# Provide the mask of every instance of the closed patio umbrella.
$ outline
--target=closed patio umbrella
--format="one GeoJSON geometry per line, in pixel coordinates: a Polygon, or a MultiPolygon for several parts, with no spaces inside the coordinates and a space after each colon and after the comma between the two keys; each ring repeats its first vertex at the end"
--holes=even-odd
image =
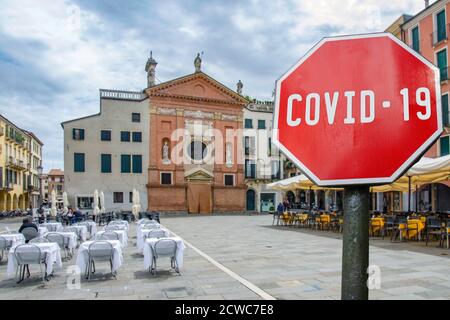
{"type": "Polygon", "coordinates": [[[105,203],[104,193],[102,190],[100,193],[100,211],[101,213],[105,213],[106,212],[105,203]]]}
{"type": "Polygon", "coordinates": [[[67,194],[64,190],[63,195],[63,212],[66,214],[68,212],[68,208],[70,204],[69,203],[67,195],[67,194]]]}
{"type": "Polygon", "coordinates": [[[51,197],[51,213],[52,217],[56,217],[57,213],[56,202],[56,194],[55,190],[52,190],[51,197]]]}
{"type": "Polygon", "coordinates": [[[94,192],[93,207],[93,213],[96,217],[100,212],[99,205],[99,194],[97,189],[96,188],[94,192]]]}

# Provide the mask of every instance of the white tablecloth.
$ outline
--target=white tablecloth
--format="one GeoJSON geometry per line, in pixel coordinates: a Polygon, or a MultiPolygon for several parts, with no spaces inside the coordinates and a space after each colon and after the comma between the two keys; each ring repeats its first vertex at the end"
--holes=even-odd
{"type": "MultiPolygon", "coordinates": [[[[57,269],[61,269],[62,267],[61,253],[58,244],[54,243],[33,243],[41,249],[41,251],[46,253],[46,261],[47,267],[46,271],[47,275],[52,274],[54,266],[55,265],[57,269]]],[[[14,254],[15,247],[11,247],[8,257],[7,273],[7,277],[12,278],[15,276],[15,272],[17,267],[17,262],[16,258],[14,254]]]]}
{"type": "Polygon", "coordinates": [[[163,235],[166,237],[170,237],[172,236],[171,232],[164,228],[165,227],[159,227],[161,228],[153,229],[139,229],[137,232],[137,241],[136,243],[138,250],[142,252],[144,247],[144,240],[145,236],[147,236],[149,232],[156,230],[160,230],[164,231],[165,234],[163,235]]]}
{"type": "MultiPolygon", "coordinates": [[[[159,239],[155,238],[148,238],[145,242],[143,251],[144,255],[144,267],[146,270],[150,269],[151,265],[152,265],[153,253],[151,249],[159,239]]],[[[181,269],[183,265],[183,256],[185,248],[185,245],[182,239],[178,237],[169,237],[167,238],[161,238],[164,239],[172,239],[176,241],[177,245],[177,249],[175,257],[179,269],[182,270],[181,269]]]]}
{"type": "Polygon", "coordinates": [[[90,228],[91,226],[91,231],[90,235],[91,237],[95,235],[97,232],[97,226],[95,222],[93,221],[87,221],[84,223],[89,224],[90,228]]]}
{"type": "Polygon", "coordinates": [[[43,237],[48,231],[49,230],[45,227],[43,227],[39,226],[38,229],[40,238],[41,237],[43,237]]]}
{"type": "MultiPolygon", "coordinates": [[[[124,220],[114,220],[112,222],[114,221],[114,223],[112,223],[112,224],[116,225],[125,226],[125,228],[127,231],[128,233],[129,229],[129,225],[128,221],[124,220]]],[[[111,221],[110,223],[111,224],[111,221]]]]}
{"type": "Polygon", "coordinates": [[[86,241],[87,239],[88,230],[86,226],[80,225],[74,225],[70,227],[75,227],[77,230],[80,236],[81,241],[86,241]]]}
{"type": "Polygon", "coordinates": [[[13,233],[9,234],[0,234],[0,236],[4,237],[7,241],[11,241],[12,243],[11,247],[17,246],[17,245],[21,244],[25,244],[25,237],[20,233],[13,233]]]}
{"type": "MultiPolygon", "coordinates": [[[[128,235],[128,230],[126,225],[114,225],[114,227],[127,233],[128,235]]],[[[106,226],[101,229],[104,231],[106,231],[108,226],[106,226]]],[[[112,229],[111,231],[113,231],[112,229]]]]}
{"type": "MultiPolygon", "coordinates": [[[[145,221],[144,223],[138,224],[137,227],[137,232],[139,232],[143,227],[144,229],[145,221]]],[[[160,224],[156,223],[156,225],[161,226],[160,224]]]]}
{"type": "Polygon", "coordinates": [[[43,223],[38,226],[41,227],[45,227],[47,228],[49,232],[54,231],[61,231],[63,228],[62,224],[59,222],[46,222],[48,223],[43,223]],[[53,228],[52,227],[57,229],[55,230],[56,229],[51,229],[53,228]]]}
{"type": "Polygon", "coordinates": [[[63,232],[59,231],[53,233],[61,234],[64,238],[66,242],[68,239],[68,248],[72,250],[76,249],[78,242],[78,237],[76,233],[74,232],[63,232]]]}
{"type": "MultiPolygon", "coordinates": [[[[79,248],[76,261],[76,265],[80,268],[81,272],[85,272],[88,261],[88,250],[89,246],[93,241],[86,241],[81,244],[79,248]]],[[[112,244],[114,250],[113,263],[113,272],[119,269],[123,262],[122,246],[119,240],[104,240],[112,244]]]]}
{"type": "MultiPolygon", "coordinates": [[[[108,232],[113,232],[119,235],[119,240],[121,243],[123,248],[127,246],[127,234],[125,230],[112,230],[108,232]]],[[[101,235],[102,234],[106,232],[104,230],[97,232],[97,235],[101,235]]]]}

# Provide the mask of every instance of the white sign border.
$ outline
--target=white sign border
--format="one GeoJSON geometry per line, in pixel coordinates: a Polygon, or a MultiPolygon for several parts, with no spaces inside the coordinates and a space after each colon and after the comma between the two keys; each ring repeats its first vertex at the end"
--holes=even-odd
{"type": "Polygon", "coordinates": [[[276,81],[275,100],[273,127],[273,142],[287,157],[297,165],[304,174],[310,178],[313,182],[319,186],[338,186],[364,184],[369,184],[373,185],[382,184],[390,184],[399,178],[402,173],[404,173],[429,146],[434,143],[441,134],[443,129],[441,110],[441,97],[440,74],[439,69],[433,64],[403,42],[399,39],[390,33],[383,32],[381,33],[374,33],[328,37],[324,38],[313,47],[294,65],[276,81]],[[379,38],[382,37],[388,37],[434,71],[435,76],[436,96],[436,100],[437,130],[408,158],[390,177],[360,178],[329,180],[321,180],[287,149],[278,139],[278,121],[280,101],[279,95],[282,81],[286,78],[324,44],[328,42],[335,41],[350,40],[368,38],[379,38]]]}

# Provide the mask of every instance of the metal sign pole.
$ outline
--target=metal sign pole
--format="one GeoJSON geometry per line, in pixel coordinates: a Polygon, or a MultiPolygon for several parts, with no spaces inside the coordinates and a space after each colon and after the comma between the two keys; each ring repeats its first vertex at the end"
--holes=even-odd
{"type": "Polygon", "coordinates": [[[369,260],[369,203],[370,199],[369,186],[363,185],[345,186],[344,197],[344,211],[343,244],[342,268],[341,297],[342,300],[368,300],[368,291],[367,282],[368,276],[367,272],[369,260]]]}

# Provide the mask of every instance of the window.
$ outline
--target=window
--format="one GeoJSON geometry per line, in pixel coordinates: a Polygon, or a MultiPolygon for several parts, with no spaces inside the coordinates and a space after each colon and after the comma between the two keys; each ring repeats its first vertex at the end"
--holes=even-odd
{"type": "MultiPolygon", "coordinates": [[[[77,197],[77,207],[81,209],[92,209],[93,207],[93,197],[77,197]]],[[[48,194],[45,194],[45,198],[48,198],[48,194]]]]}
{"type": "Polygon", "coordinates": [[[255,161],[250,160],[246,160],[245,163],[245,177],[248,178],[253,178],[253,180],[256,176],[256,166],[254,162],[255,161]]]}
{"type": "Polygon", "coordinates": [[[246,136],[244,142],[245,151],[245,155],[254,155],[255,137],[252,137],[246,136]]]}
{"type": "Polygon", "coordinates": [[[129,203],[132,203],[133,201],[133,192],[129,192],[129,203]]]}
{"type": "Polygon", "coordinates": [[[450,136],[447,136],[440,138],[440,156],[445,156],[450,154],[450,142],[449,140],[450,136]]]}
{"type": "Polygon", "coordinates": [[[171,185],[172,183],[172,173],[166,173],[162,172],[161,175],[161,184],[164,185],[171,185]]]}
{"type": "Polygon", "coordinates": [[[253,128],[253,124],[252,119],[245,119],[245,128],[253,128]]]}
{"type": "Polygon", "coordinates": [[[85,172],[85,154],[83,153],[74,153],[74,172],[85,172]]]}
{"type": "Polygon", "coordinates": [[[101,172],[104,173],[111,173],[111,154],[101,154],[101,172]]]}
{"type": "Polygon", "coordinates": [[[123,192],[114,192],[113,195],[113,203],[123,203],[123,192]]]}
{"type": "Polygon", "coordinates": [[[411,30],[412,47],[416,52],[420,52],[420,48],[419,33],[419,27],[417,26],[411,30]]]}
{"type": "Polygon", "coordinates": [[[280,165],[278,160],[272,160],[271,163],[271,179],[280,179],[280,165]]]}
{"type": "Polygon", "coordinates": [[[437,64],[437,65],[440,71],[440,79],[441,81],[448,80],[448,76],[447,59],[447,49],[445,49],[440,51],[436,54],[437,64]]]}
{"type": "Polygon", "coordinates": [[[450,122],[449,108],[449,98],[448,94],[446,94],[442,96],[441,101],[442,109],[443,125],[445,126],[449,126],[450,122]]]}
{"type": "Polygon", "coordinates": [[[129,155],[121,155],[121,173],[131,173],[131,156],[129,155]]]}
{"type": "Polygon", "coordinates": [[[84,140],[84,129],[73,128],[72,132],[73,134],[73,140],[84,140]]]}
{"type": "Polygon", "coordinates": [[[447,39],[446,28],[446,23],[445,10],[443,10],[436,14],[436,39],[435,43],[437,43],[445,39],[447,39]]]}
{"type": "Polygon", "coordinates": [[[194,160],[198,161],[203,160],[206,155],[206,144],[200,141],[192,141],[189,147],[188,152],[189,157],[194,160]]]}
{"type": "Polygon", "coordinates": [[[272,142],[270,136],[268,139],[268,156],[272,156],[272,142]]]}
{"type": "Polygon", "coordinates": [[[111,130],[101,130],[101,141],[111,141],[111,130]]]}
{"type": "Polygon", "coordinates": [[[265,129],[266,127],[265,120],[258,120],[258,129],[265,129]]]}
{"type": "Polygon", "coordinates": [[[121,131],[121,142],[130,142],[130,132],[128,131],[121,131]]]}
{"type": "Polygon", "coordinates": [[[142,173],[142,155],[133,155],[132,158],[132,172],[135,173],[142,173]]]}
{"type": "Polygon", "coordinates": [[[142,132],[133,132],[132,135],[132,141],[135,142],[142,142],[142,132]]]}
{"type": "Polygon", "coordinates": [[[132,122],[140,122],[141,118],[139,117],[141,116],[140,113],[132,113],[132,122]]]}
{"type": "Polygon", "coordinates": [[[234,175],[230,174],[225,174],[224,177],[225,186],[233,186],[234,184],[234,175]]]}

